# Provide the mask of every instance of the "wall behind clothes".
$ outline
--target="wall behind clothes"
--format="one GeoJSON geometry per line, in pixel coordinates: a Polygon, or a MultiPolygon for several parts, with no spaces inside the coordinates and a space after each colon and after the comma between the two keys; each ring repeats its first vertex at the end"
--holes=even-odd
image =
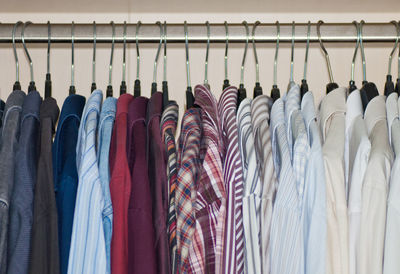
{"type": "MultiPolygon", "coordinates": [[[[277,20],[287,23],[293,21],[305,23],[309,20],[316,23],[320,18],[326,22],[350,22],[363,19],[367,22],[386,22],[399,18],[400,13],[399,4],[392,3],[394,8],[383,13],[367,12],[358,13],[349,11],[345,14],[335,10],[329,13],[316,9],[309,12],[300,12],[283,10],[274,12],[261,8],[262,13],[248,12],[239,13],[238,9],[231,11],[228,5],[227,12],[213,13],[212,4],[208,6],[209,13],[202,10],[198,13],[186,5],[186,14],[182,10],[163,12],[157,8],[142,11],[129,4],[124,11],[123,4],[119,11],[109,13],[102,10],[94,12],[87,11],[86,5],[82,3],[82,10],[78,10],[80,6],[67,7],[63,13],[57,5],[42,12],[32,8],[33,12],[13,10],[13,5],[0,14],[0,21],[10,23],[29,20],[35,23],[46,23],[48,19],[53,23],[65,23],[73,20],[77,23],[86,23],[94,21],[98,23],[108,23],[112,20],[117,23],[121,23],[125,20],[129,23],[134,23],[140,20],[144,23],[152,23],[165,20],[170,23],[182,23],[185,19],[189,23],[220,22],[239,23],[246,19],[250,24],[258,20],[262,22],[273,22],[277,20]]],[[[169,85],[170,97],[178,102],[181,116],[184,110],[186,85],[185,52],[184,44],[168,44],[167,53],[167,78],[169,85]]],[[[71,44],[53,44],[51,50],[51,68],[53,87],[53,95],[61,106],[68,93],[70,82],[71,44]]],[[[367,79],[376,83],[378,88],[382,93],[387,72],[388,57],[393,45],[389,43],[365,43],[365,49],[367,69],[367,79]]],[[[324,57],[317,42],[310,45],[308,72],[307,76],[310,89],[314,93],[317,104],[325,93],[325,87],[328,81],[328,74],[324,57]]],[[[335,81],[341,86],[347,86],[350,79],[351,60],[355,45],[351,43],[336,44],[325,44],[330,56],[335,81]]],[[[78,94],[89,96],[92,79],[92,44],[75,44],[75,81],[78,94]]],[[[0,44],[0,96],[4,101],[11,91],[15,78],[15,65],[11,44],[0,44]]],[[[213,93],[218,99],[221,93],[224,76],[224,44],[211,44],[209,55],[209,82],[213,93]]],[[[273,61],[275,50],[275,44],[267,43],[258,43],[257,48],[260,70],[260,81],[265,94],[270,94],[273,78],[273,61]]],[[[140,53],[141,57],[140,74],[143,95],[149,96],[152,81],[154,60],[158,44],[140,44],[140,53]]],[[[28,49],[33,60],[35,81],[39,92],[43,95],[46,69],[46,44],[28,44],[28,49]]],[[[189,44],[191,82],[192,86],[202,83],[204,79],[205,44],[189,44]]],[[[108,66],[110,55],[111,44],[97,44],[96,85],[105,92],[108,82],[108,66]]],[[[228,56],[228,73],[231,84],[238,86],[240,79],[240,67],[243,54],[244,44],[230,44],[228,56]]],[[[286,43],[280,46],[278,62],[278,83],[281,93],[285,92],[289,81],[290,61],[290,44],[286,43]]],[[[252,46],[250,42],[245,66],[244,81],[248,96],[252,98],[252,92],[255,82],[255,64],[252,46]]],[[[115,96],[119,96],[119,87],[122,77],[122,44],[115,45],[112,81],[115,96]]],[[[133,93],[133,84],[136,77],[136,52],[134,43],[129,43],[127,49],[127,83],[129,92],[133,93]]],[[[294,64],[294,79],[298,83],[302,80],[305,49],[305,43],[299,43],[295,45],[294,64]]],[[[17,45],[20,64],[20,80],[23,90],[27,90],[29,82],[29,66],[21,44],[17,45]]],[[[361,86],[362,76],[361,59],[358,55],[355,78],[357,85],[361,86]]],[[[161,87],[163,64],[160,56],[158,70],[158,86],[161,87]]],[[[394,57],[392,74],[397,77],[397,59],[394,57]]],[[[340,0],[338,2],[345,10],[347,3],[340,0]]],[[[33,6],[34,2],[25,4],[33,6]]]]}

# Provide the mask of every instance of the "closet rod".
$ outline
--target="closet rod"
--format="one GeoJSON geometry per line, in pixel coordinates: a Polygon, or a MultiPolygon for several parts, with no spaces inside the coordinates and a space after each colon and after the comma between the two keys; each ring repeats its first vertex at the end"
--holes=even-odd
{"type": "MultiPolygon", "coordinates": [[[[320,28],[323,42],[356,42],[356,29],[353,23],[323,23],[320,28]]],[[[394,25],[389,23],[366,23],[363,28],[363,42],[394,42],[396,38],[396,29],[394,25]]],[[[29,43],[48,43],[48,29],[47,24],[34,24],[28,26],[25,31],[25,41],[29,43]]],[[[160,30],[157,24],[141,24],[139,31],[138,37],[139,43],[159,43],[160,39],[160,30]]],[[[71,24],[51,24],[51,43],[71,43],[71,24]]],[[[255,39],[257,42],[276,43],[276,23],[261,23],[257,28],[255,39]]],[[[197,24],[188,24],[188,35],[189,43],[207,43],[207,29],[205,24],[195,23],[197,24]]],[[[75,24],[75,43],[93,43],[93,23],[75,24]]],[[[176,24],[172,23],[167,25],[167,43],[185,43],[184,30],[184,24],[176,24]]],[[[245,28],[241,23],[228,24],[229,43],[244,43],[246,40],[245,28]]],[[[226,39],[225,26],[223,23],[210,23],[210,30],[211,34],[210,43],[225,43],[226,39]]],[[[112,29],[110,24],[97,23],[97,43],[110,43],[112,36],[112,29]]],[[[0,43],[12,43],[12,31],[14,24],[7,23],[5,24],[0,24],[0,43]]],[[[280,23],[280,42],[288,43],[291,42],[292,23],[280,23]]],[[[295,42],[306,42],[307,36],[307,23],[296,23],[295,42]]],[[[136,41],[136,24],[127,24],[127,43],[133,43],[136,41]]],[[[123,23],[115,24],[115,43],[123,43],[123,23]]],[[[310,42],[318,42],[316,26],[316,22],[311,24],[310,42]]],[[[21,26],[16,31],[15,38],[16,42],[21,42],[20,34],[21,32],[21,26]]],[[[253,25],[249,23],[249,29],[253,25]]]]}

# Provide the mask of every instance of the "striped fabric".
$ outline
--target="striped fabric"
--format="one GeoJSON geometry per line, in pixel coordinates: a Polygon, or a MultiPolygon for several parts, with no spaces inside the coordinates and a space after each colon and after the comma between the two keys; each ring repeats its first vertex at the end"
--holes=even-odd
{"type": "Polygon", "coordinates": [[[196,191],[195,186],[199,178],[200,163],[199,158],[201,137],[202,133],[200,109],[192,108],[186,111],[183,117],[182,121],[177,160],[177,180],[175,196],[177,223],[176,228],[178,273],[189,273],[188,255],[189,257],[189,249],[191,245],[195,227],[195,213],[196,191]]]}
{"type": "Polygon", "coordinates": [[[241,103],[238,109],[237,118],[239,140],[239,144],[242,162],[244,181],[243,208],[243,221],[245,244],[245,273],[261,273],[261,250],[260,241],[261,237],[260,232],[261,215],[260,217],[262,188],[260,177],[260,167],[257,163],[251,119],[251,99],[245,98],[241,103]]]}
{"type": "Polygon", "coordinates": [[[73,225],[68,270],[68,274],[83,273],[93,273],[100,274],[107,273],[107,266],[105,240],[102,214],[105,206],[104,200],[105,200],[99,175],[96,152],[96,135],[101,105],[103,96],[101,90],[95,90],[90,97],[87,102],[84,109],[78,135],[77,152],[77,166],[79,179],[73,225]]]}
{"type": "Polygon", "coordinates": [[[260,178],[262,186],[261,207],[261,228],[260,226],[262,273],[269,273],[270,265],[270,230],[273,206],[274,199],[277,186],[276,176],[273,164],[270,130],[269,127],[270,109],[272,106],[272,99],[266,95],[260,95],[253,100],[251,106],[251,119],[253,127],[254,143],[257,160],[260,172],[260,178]]]}
{"type": "Polygon", "coordinates": [[[202,162],[200,175],[200,179],[197,186],[196,209],[196,225],[192,243],[189,253],[190,272],[195,273],[222,273],[222,255],[225,225],[226,209],[226,197],[223,176],[222,162],[220,153],[222,146],[222,141],[220,132],[217,106],[217,102],[215,98],[205,85],[197,85],[195,88],[195,104],[201,108],[203,135],[200,150],[200,159],[202,162]]]}
{"type": "Polygon", "coordinates": [[[224,146],[223,169],[223,175],[227,196],[227,213],[225,226],[224,255],[223,272],[227,274],[236,273],[243,273],[244,269],[244,247],[243,224],[242,202],[243,196],[243,172],[238,140],[238,129],[236,119],[236,111],[238,92],[235,87],[229,86],[223,92],[218,103],[218,108],[224,146]]]}
{"type": "Polygon", "coordinates": [[[172,273],[177,273],[177,260],[176,251],[177,247],[176,232],[176,221],[175,198],[175,191],[177,183],[177,156],[176,149],[175,136],[178,119],[179,108],[177,104],[174,102],[169,104],[163,112],[161,119],[161,123],[162,140],[164,140],[167,159],[166,169],[168,178],[169,192],[169,201],[168,220],[167,225],[169,238],[170,256],[172,273]]]}
{"type": "Polygon", "coordinates": [[[270,240],[271,254],[271,274],[291,274],[293,273],[300,274],[304,272],[302,242],[301,215],[301,200],[298,191],[295,174],[291,164],[289,147],[285,125],[284,103],[282,99],[278,99],[274,104],[271,111],[272,150],[273,149],[274,162],[278,177],[278,185],[271,224],[270,240]]]}

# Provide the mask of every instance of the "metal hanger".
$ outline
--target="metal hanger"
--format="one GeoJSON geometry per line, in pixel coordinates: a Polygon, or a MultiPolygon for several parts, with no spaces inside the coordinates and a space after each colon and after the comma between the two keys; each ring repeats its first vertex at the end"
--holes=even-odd
{"type": "Polygon", "coordinates": [[[163,40],[163,29],[161,24],[159,20],[155,23],[159,26],[160,30],[160,40],[157,51],[156,56],[154,61],[153,74],[153,80],[151,88],[151,95],[152,95],[157,92],[157,66],[159,55],[163,40]]]}
{"type": "Polygon", "coordinates": [[[111,97],[113,96],[112,77],[113,56],[114,52],[115,36],[115,26],[114,21],[111,21],[110,23],[112,27],[112,40],[111,51],[109,67],[109,77],[108,84],[106,92],[106,97],[111,97]]]}
{"type": "Polygon", "coordinates": [[[292,27],[291,44],[291,51],[290,68],[290,81],[289,85],[294,82],[294,53],[295,35],[295,23],[296,22],[292,21],[292,27]]]}
{"type": "Polygon", "coordinates": [[[391,72],[392,60],[393,55],[397,47],[399,41],[400,31],[399,23],[396,21],[391,21],[391,23],[395,25],[396,29],[396,38],[395,43],[391,52],[389,56],[388,67],[388,73],[386,77],[386,80],[384,90],[384,95],[388,96],[390,94],[395,91],[394,82],[393,84],[391,72]]]}
{"type": "Polygon", "coordinates": [[[260,24],[260,21],[256,21],[253,26],[252,31],[252,38],[253,50],[255,59],[256,71],[256,81],[255,86],[253,92],[253,98],[255,98],[260,95],[262,95],[262,88],[260,84],[259,77],[259,65],[256,47],[255,38],[255,31],[256,27],[260,24]]]}
{"type": "Polygon", "coordinates": [[[96,23],[97,22],[93,21],[93,50],[92,67],[92,79],[91,92],[92,92],[97,89],[96,80],[96,46],[97,38],[96,23]]]}
{"type": "Polygon", "coordinates": [[[163,80],[162,84],[163,98],[163,110],[165,109],[170,102],[169,99],[168,89],[167,74],[167,24],[165,20],[164,23],[164,28],[163,32],[164,40],[164,47],[163,66],[163,80]]]}
{"type": "Polygon", "coordinates": [[[52,96],[52,85],[50,69],[50,56],[51,38],[51,28],[50,21],[47,22],[48,30],[48,38],[47,57],[47,70],[45,84],[45,98],[48,98],[52,96]]]}
{"type": "Polygon", "coordinates": [[[376,86],[373,82],[368,82],[366,78],[366,65],[364,49],[363,42],[363,28],[364,20],[361,20],[360,25],[359,23],[360,41],[360,47],[362,59],[363,77],[362,87],[360,90],[360,94],[362,101],[365,112],[368,103],[375,97],[380,95],[376,86]]]}
{"type": "Polygon", "coordinates": [[[309,88],[307,82],[307,75],[308,57],[309,48],[310,36],[311,23],[312,22],[308,21],[307,32],[307,37],[306,48],[305,57],[303,74],[303,78],[301,82],[300,90],[301,98],[303,98],[304,94],[308,92],[309,90],[309,88]]]}
{"type": "Polygon", "coordinates": [[[208,60],[209,54],[210,36],[210,28],[209,21],[206,21],[207,33],[207,42],[206,51],[205,64],[205,68],[204,85],[207,86],[210,90],[210,86],[208,80],[208,60]]]}
{"type": "Polygon", "coordinates": [[[245,26],[246,34],[246,39],[243,57],[241,65],[241,74],[240,83],[238,91],[238,106],[240,105],[241,101],[245,99],[247,97],[246,92],[246,90],[244,86],[244,67],[247,53],[249,38],[249,30],[248,25],[246,21],[244,21],[241,23],[245,26]]]}
{"type": "Polygon", "coordinates": [[[75,72],[74,65],[74,28],[74,21],[72,21],[71,30],[71,84],[69,88],[69,94],[75,94],[76,92],[75,84],[74,79],[75,81],[74,76],[75,72]]]}
{"type": "Polygon", "coordinates": [[[325,57],[329,75],[329,78],[330,82],[326,85],[326,93],[328,93],[333,90],[339,87],[337,83],[334,82],[333,75],[330,62],[329,56],[327,51],[323,44],[321,37],[320,28],[320,27],[324,22],[321,20],[319,20],[317,24],[317,33],[320,46],[323,52],[325,57]]]}
{"type": "Polygon", "coordinates": [[[271,97],[273,100],[273,102],[280,98],[280,91],[277,84],[277,69],[278,53],[279,49],[280,33],[280,26],[279,21],[276,21],[277,33],[276,46],[274,60],[273,79],[273,85],[271,91],[271,97]]]}
{"type": "Polygon", "coordinates": [[[353,24],[355,24],[357,33],[356,47],[355,48],[352,60],[351,69],[351,79],[349,82],[349,93],[350,93],[358,88],[356,86],[355,83],[354,78],[355,62],[359,46],[360,40],[360,32],[359,23],[356,22],[358,21],[353,21],[353,24]]]}
{"type": "Polygon", "coordinates": [[[139,42],[138,37],[139,29],[141,25],[141,21],[138,21],[136,25],[136,35],[135,33],[136,43],[137,61],[137,66],[136,79],[134,85],[134,97],[138,97],[141,96],[141,86],[139,77],[140,75],[140,61],[139,46],[139,42]]]}
{"type": "Polygon", "coordinates": [[[126,44],[127,28],[126,21],[124,21],[123,36],[123,53],[122,72],[122,79],[120,87],[120,95],[125,94],[127,90],[126,81],[126,44]]]}
{"type": "Polygon", "coordinates": [[[192,91],[191,83],[190,78],[190,68],[189,55],[188,38],[188,34],[187,23],[188,22],[184,21],[184,28],[185,42],[186,62],[186,70],[187,80],[186,99],[186,108],[189,109],[194,106],[194,97],[192,91]]]}
{"type": "Polygon", "coordinates": [[[29,92],[36,90],[36,88],[34,80],[33,63],[28,51],[25,43],[25,39],[24,34],[26,26],[33,23],[30,21],[26,21],[28,22],[25,22],[22,28],[21,34],[21,38],[23,45],[24,50],[27,57],[29,61],[30,67],[30,78],[31,80],[29,84],[28,91],[29,92]]]}
{"type": "Polygon", "coordinates": [[[224,67],[225,77],[223,85],[223,90],[230,86],[228,76],[228,51],[229,39],[229,35],[228,24],[226,20],[224,23],[226,35],[225,49],[224,60],[224,67]]]}
{"type": "Polygon", "coordinates": [[[12,39],[13,51],[15,60],[16,68],[16,80],[13,86],[13,91],[17,90],[21,90],[21,86],[19,80],[19,62],[16,49],[15,38],[15,33],[16,29],[18,26],[23,24],[23,22],[22,21],[18,21],[14,26],[13,28],[12,35],[12,39]]]}
{"type": "Polygon", "coordinates": [[[395,89],[396,93],[400,94],[400,51],[399,49],[398,58],[398,74],[396,82],[396,86],[395,89]]]}

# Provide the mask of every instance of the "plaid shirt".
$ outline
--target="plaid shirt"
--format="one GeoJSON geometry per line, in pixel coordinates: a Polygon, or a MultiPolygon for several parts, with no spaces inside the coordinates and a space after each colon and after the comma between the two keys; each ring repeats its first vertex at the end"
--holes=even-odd
{"type": "Polygon", "coordinates": [[[177,158],[175,138],[176,129],[177,125],[179,108],[176,103],[170,103],[163,112],[161,120],[161,125],[162,139],[164,140],[167,157],[167,161],[166,168],[168,178],[169,188],[169,200],[168,221],[167,226],[169,238],[170,253],[171,265],[172,273],[176,273],[177,261],[176,251],[177,247],[176,230],[176,221],[175,198],[175,192],[177,181],[177,158]]]}
{"type": "Polygon", "coordinates": [[[226,197],[222,169],[222,162],[220,153],[222,146],[216,99],[204,85],[197,85],[195,88],[195,104],[199,106],[202,110],[202,117],[203,135],[200,152],[201,165],[200,179],[197,186],[196,211],[196,225],[189,256],[190,272],[195,273],[220,273],[222,270],[222,253],[224,236],[226,211],[226,197]]]}
{"type": "Polygon", "coordinates": [[[244,270],[244,246],[243,223],[242,205],[243,193],[243,172],[238,141],[238,128],[236,120],[236,112],[238,92],[235,87],[230,86],[225,89],[222,94],[218,103],[218,108],[224,146],[223,149],[223,175],[227,196],[225,232],[224,247],[224,257],[223,272],[227,274],[236,273],[242,273],[244,270]]]}
{"type": "Polygon", "coordinates": [[[202,133],[201,120],[201,110],[197,108],[191,108],[186,111],[182,119],[181,132],[179,140],[179,145],[177,159],[177,181],[175,193],[176,212],[177,224],[176,228],[178,273],[186,273],[189,271],[188,256],[195,228],[195,209],[196,193],[195,186],[199,178],[200,164],[200,145],[202,133]]]}

